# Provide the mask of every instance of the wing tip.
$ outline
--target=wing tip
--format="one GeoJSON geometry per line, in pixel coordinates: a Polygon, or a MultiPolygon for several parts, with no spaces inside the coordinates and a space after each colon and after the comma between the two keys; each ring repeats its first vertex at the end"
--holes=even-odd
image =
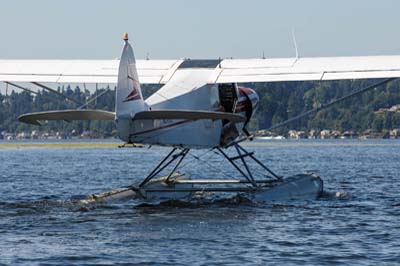
{"type": "Polygon", "coordinates": [[[33,125],[37,126],[41,126],[43,124],[41,123],[37,120],[30,117],[31,115],[29,112],[28,114],[24,114],[19,116],[18,119],[18,121],[24,123],[33,125]]]}

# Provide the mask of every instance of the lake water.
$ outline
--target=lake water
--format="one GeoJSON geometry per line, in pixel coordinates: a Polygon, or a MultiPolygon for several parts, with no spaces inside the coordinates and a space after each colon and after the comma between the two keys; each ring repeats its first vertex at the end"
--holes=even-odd
{"type": "MultiPolygon", "coordinates": [[[[13,147],[0,145],[0,265],[216,265],[400,265],[400,140],[383,140],[293,141],[285,140],[258,142],[243,144],[247,149],[255,151],[257,156],[278,174],[286,176],[311,170],[320,174],[324,181],[325,196],[317,200],[288,202],[279,204],[265,204],[216,200],[207,204],[163,204],[145,207],[134,201],[98,204],[84,208],[71,202],[71,197],[90,194],[128,185],[141,179],[170,150],[158,147],[126,149],[94,147],[57,148],[41,147],[13,147]]],[[[182,170],[196,177],[237,176],[234,170],[214,154],[195,151],[204,160],[200,162],[189,157],[182,170]]]]}

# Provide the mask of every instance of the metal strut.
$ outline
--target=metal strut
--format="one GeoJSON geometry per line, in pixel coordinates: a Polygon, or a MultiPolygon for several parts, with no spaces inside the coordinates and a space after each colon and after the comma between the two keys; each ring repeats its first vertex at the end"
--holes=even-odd
{"type": "Polygon", "coordinates": [[[235,148],[238,154],[238,155],[247,171],[249,178],[250,179],[252,184],[255,186],[257,186],[257,184],[254,179],[250,170],[245,160],[245,156],[246,158],[247,154],[242,155],[240,149],[239,151],[238,145],[235,145],[235,148]]]}
{"type": "MultiPolygon", "coordinates": [[[[269,173],[277,180],[281,180],[281,177],[277,175],[260,161],[255,157],[253,152],[249,152],[242,147],[238,143],[234,144],[236,151],[238,155],[233,157],[229,157],[220,147],[215,147],[234,167],[253,187],[257,188],[262,181],[255,179],[249,166],[245,159],[249,157],[260,166],[269,173]],[[239,158],[243,165],[246,170],[242,170],[240,166],[236,162],[239,158]]],[[[180,150],[179,152],[175,153],[179,148],[173,148],[150,173],[139,185],[137,188],[142,188],[162,171],[176,160],[179,158],[175,165],[172,169],[167,176],[165,181],[168,182],[173,175],[186,157],[190,150],[186,148],[180,150]]],[[[245,181],[240,183],[246,183],[245,181]]]]}
{"type": "Polygon", "coordinates": [[[30,82],[33,84],[46,90],[56,94],[75,103],[79,106],[83,105],[82,104],[82,103],[73,98],[58,91],[49,87],[44,85],[37,82],[30,82]]]}
{"type": "Polygon", "coordinates": [[[173,169],[169,174],[167,178],[167,181],[173,174],[189,151],[189,149],[184,149],[178,153],[174,154],[177,149],[178,148],[173,148],[169,154],[165,157],[163,159],[138,186],[140,188],[144,186],[146,184],[152,179],[156,176],[168,166],[178,158],[181,157],[173,169]]]}
{"type": "Polygon", "coordinates": [[[221,148],[217,147],[218,151],[236,168],[242,175],[244,177],[255,187],[259,186],[257,184],[252,177],[249,176],[241,170],[239,166],[234,162],[235,160],[229,157],[221,148]]]}
{"type": "Polygon", "coordinates": [[[235,168],[237,170],[242,174],[242,176],[246,178],[254,187],[258,186],[257,182],[254,178],[250,169],[247,164],[246,159],[244,158],[249,157],[255,162],[259,165],[265,170],[273,176],[276,180],[281,180],[279,179],[283,178],[277,175],[260,161],[255,157],[253,152],[249,152],[237,143],[236,143],[232,145],[236,147],[235,148],[238,154],[238,156],[230,157],[219,147],[217,147],[217,149],[235,168]],[[247,174],[241,169],[240,168],[235,162],[238,158],[239,159],[243,162],[242,163],[246,170],[247,174]]]}
{"type": "Polygon", "coordinates": [[[170,178],[182,162],[184,158],[185,158],[188,153],[190,149],[184,149],[179,156],[181,157],[177,163],[176,164],[172,171],[170,172],[166,179],[166,182],[168,182],[170,178]]]}
{"type": "Polygon", "coordinates": [[[235,145],[235,146],[244,152],[245,152],[245,154],[252,158],[255,162],[268,172],[278,180],[282,179],[282,176],[280,176],[276,175],[273,171],[266,166],[260,161],[255,157],[253,152],[249,152],[244,149],[243,147],[238,144],[235,145]]]}

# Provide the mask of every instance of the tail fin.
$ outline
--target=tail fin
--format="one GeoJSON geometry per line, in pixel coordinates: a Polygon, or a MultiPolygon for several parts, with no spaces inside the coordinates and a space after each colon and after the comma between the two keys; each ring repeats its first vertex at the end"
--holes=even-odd
{"type": "Polygon", "coordinates": [[[131,46],[128,41],[128,36],[127,32],[124,36],[125,45],[124,46],[119,65],[118,80],[116,92],[116,118],[123,118],[127,119],[131,118],[138,112],[149,110],[143,98],[138,77],[136,66],[136,62],[133,50],[131,46]]]}

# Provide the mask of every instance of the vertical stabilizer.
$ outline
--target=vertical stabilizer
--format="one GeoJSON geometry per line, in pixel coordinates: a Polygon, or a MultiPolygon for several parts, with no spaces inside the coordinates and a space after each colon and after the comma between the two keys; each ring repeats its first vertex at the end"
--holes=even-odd
{"type": "Polygon", "coordinates": [[[137,112],[148,110],[147,104],[144,102],[139,81],[134,53],[132,48],[128,41],[128,34],[124,34],[124,40],[125,42],[120,61],[117,86],[116,91],[116,123],[120,139],[127,142],[131,141],[129,137],[132,126],[132,119],[137,112]]]}
{"type": "Polygon", "coordinates": [[[136,66],[136,62],[133,50],[131,46],[128,41],[128,34],[125,34],[124,37],[125,44],[123,50],[120,61],[118,76],[118,80],[116,92],[116,115],[117,119],[121,118],[125,119],[129,119],[133,117],[137,112],[143,111],[148,109],[146,104],[143,98],[137,72],[136,66]]]}

